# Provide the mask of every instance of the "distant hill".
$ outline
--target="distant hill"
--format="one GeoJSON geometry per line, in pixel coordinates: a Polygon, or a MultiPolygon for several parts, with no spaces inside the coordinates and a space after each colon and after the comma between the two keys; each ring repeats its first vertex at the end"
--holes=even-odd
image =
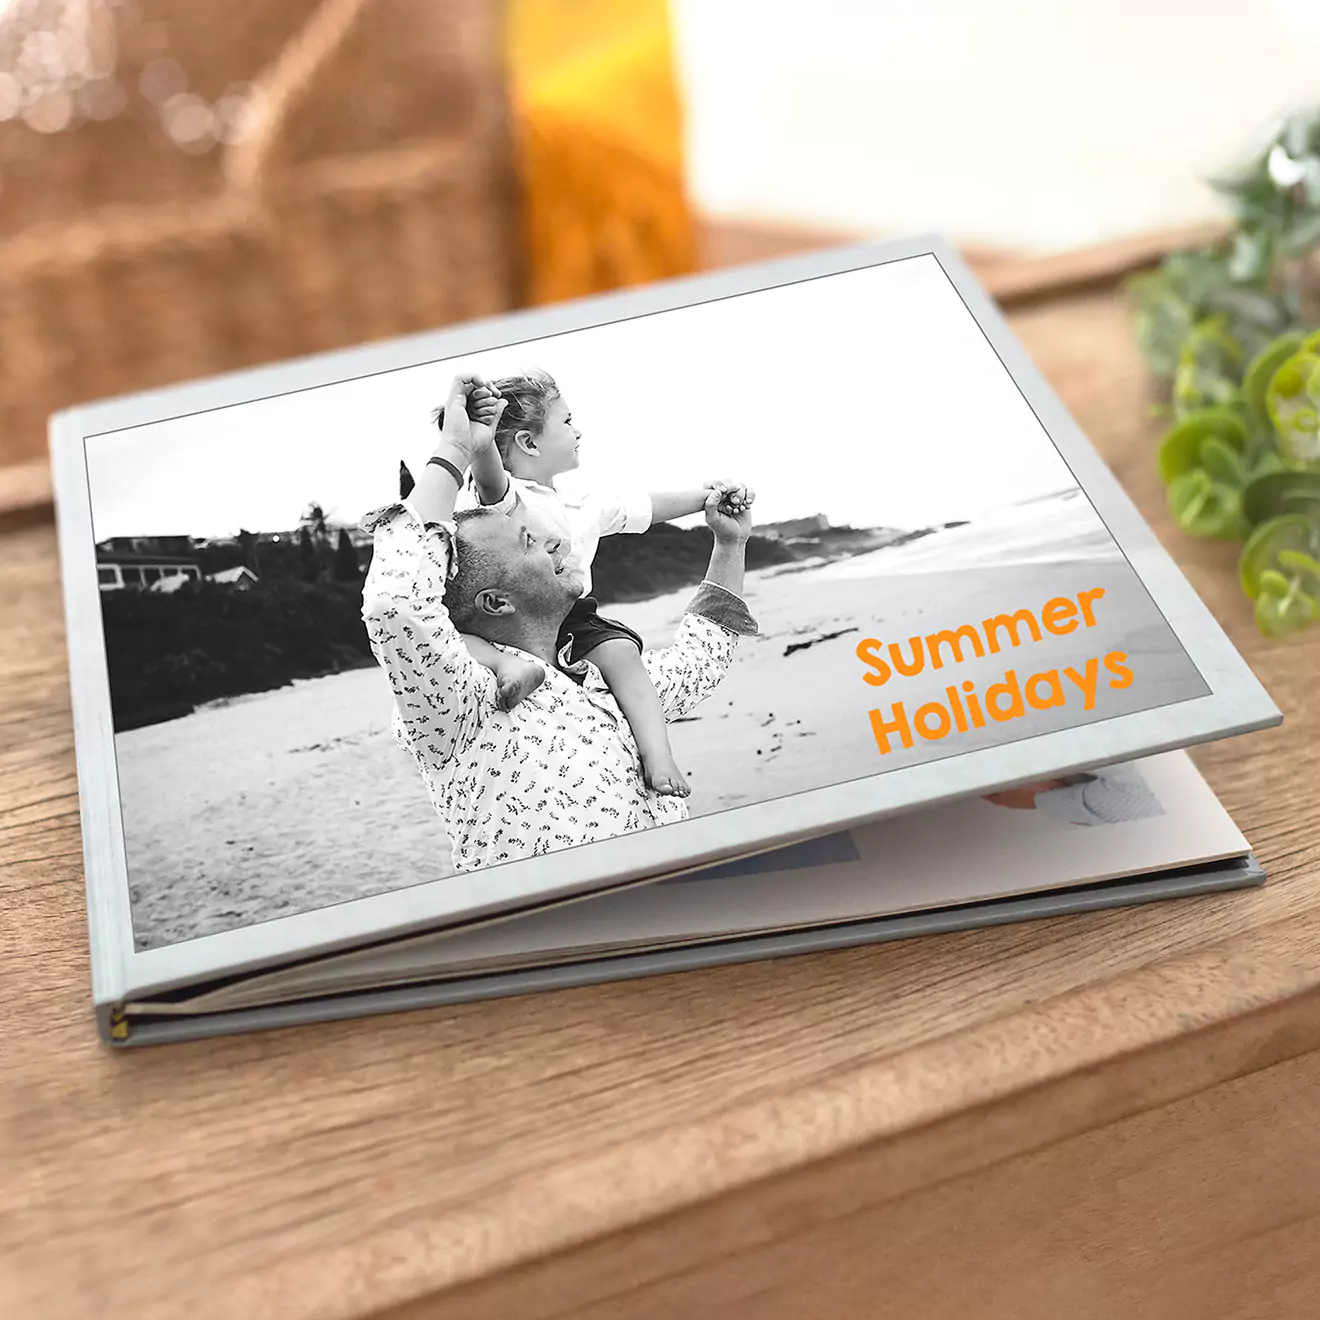
{"type": "Polygon", "coordinates": [[[829,519],[823,514],[816,514],[805,517],[758,525],[756,530],[758,535],[781,540],[820,534],[830,529],[829,519]]]}
{"type": "MultiPolygon", "coordinates": [[[[661,522],[639,535],[618,535],[602,538],[592,568],[593,592],[602,603],[645,599],[700,582],[705,574],[714,540],[708,527],[684,529],[661,522]]],[[[761,535],[759,528],[747,543],[747,568],[760,568],[791,562],[801,557],[796,551],[777,540],[761,535]]]]}
{"type": "MultiPolygon", "coordinates": [[[[658,524],[639,536],[624,535],[602,538],[593,567],[594,594],[602,602],[640,600],[702,581],[713,540],[708,528],[681,529],[668,524],[658,524]]],[[[818,515],[757,526],[747,545],[748,570],[800,563],[804,565],[849,557],[930,534],[936,527],[907,532],[899,529],[832,527],[825,515],[818,515]]]]}

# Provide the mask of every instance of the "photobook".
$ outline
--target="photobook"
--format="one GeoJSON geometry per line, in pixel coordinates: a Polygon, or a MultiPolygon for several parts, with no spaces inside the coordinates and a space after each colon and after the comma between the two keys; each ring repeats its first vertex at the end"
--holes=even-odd
{"type": "Polygon", "coordinates": [[[819,946],[822,931],[885,939],[928,912],[969,923],[1042,910],[1043,893],[1124,902],[1143,877],[1162,894],[1259,880],[1242,837],[1188,850],[1175,828],[1218,806],[1188,764],[1179,792],[1152,789],[1136,759],[1277,723],[1274,706],[950,247],[924,238],[750,266],[82,407],[52,420],[97,1017],[106,1039],[129,1043],[526,988],[571,966],[590,979],[819,946]],[[943,811],[1021,841],[990,866],[968,857],[932,872],[934,839],[900,859],[864,832],[943,811]],[[1030,879],[1033,820],[1087,839],[1079,865],[1030,879]],[[733,882],[721,866],[796,878],[801,851],[830,858],[789,911],[764,883],[733,882]],[[1091,841],[1146,830],[1163,825],[1116,869],[1091,841]],[[458,956],[459,941],[499,937],[498,968],[458,956]],[[702,926],[693,895],[725,905],[719,930],[702,926]],[[588,933],[586,913],[618,913],[609,940],[588,933]],[[548,921],[556,944],[515,947],[548,921]]]}

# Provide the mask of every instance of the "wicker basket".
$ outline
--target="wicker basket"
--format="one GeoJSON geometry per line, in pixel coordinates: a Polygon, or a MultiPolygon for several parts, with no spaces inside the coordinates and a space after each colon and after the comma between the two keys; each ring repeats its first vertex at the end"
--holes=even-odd
{"type": "Polygon", "coordinates": [[[43,454],[49,413],[73,403],[493,313],[517,305],[520,285],[517,197],[501,79],[499,7],[482,0],[293,0],[260,8],[264,25],[231,23],[227,7],[176,0],[148,7],[180,17],[198,50],[207,49],[196,15],[209,11],[212,42],[229,53],[213,62],[230,80],[242,73],[233,51],[257,51],[295,17],[294,34],[262,69],[246,73],[266,110],[257,133],[203,162],[178,166],[175,190],[156,178],[107,201],[104,168],[82,191],[99,202],[76,218],[45,217],[16,234],[0,237],[0,464],[43,454]],[[389,114],[364,115],[362,96],[384,93],[389,114]]]}

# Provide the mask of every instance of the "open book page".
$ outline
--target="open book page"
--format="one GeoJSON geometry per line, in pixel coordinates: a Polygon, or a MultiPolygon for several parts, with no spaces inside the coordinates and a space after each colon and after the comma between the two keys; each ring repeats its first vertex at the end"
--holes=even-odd
{"type": "Polygon", "coordinates": [[[436,932],[263,975],[191,999],[189,1011],[214,1011],[336,991],[579,960],[591,957],[834,924],[952,906],[1169,870],[1245,854],[1246,841],[1185,753],[1178,752],[912,813],[610,894],[457,932],[436,932]]]}
{"type": "Polygon", "coordinates": [[[438,964],[453,965],[644,945],[786,929],[945,906],[1088,883],[1240,855],[1249,845],[1185,753],[1172,753],[1043,785],[1040,792],[1019,790],[902,815],[770,853],[454,935],[427,956],[438,964]]]}

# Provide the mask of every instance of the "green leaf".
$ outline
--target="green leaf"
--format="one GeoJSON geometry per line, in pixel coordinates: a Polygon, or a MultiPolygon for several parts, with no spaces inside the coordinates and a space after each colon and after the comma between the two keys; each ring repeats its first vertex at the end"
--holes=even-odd
{"type": "Polygon", "coordinates": [[[1230,408],[1211,408],[1199,411],[1181,420],[1164,435],[1157,455],[1159,470],[1166,483],[1178,476],[1200,466],[1203,443],[1212,438],[1239,454],[1245,448],[1246,426],[1241,414],[1230,408]]]}
{"type": "Polygon", "coordinates": [[[1300,631],[1320,622],[1320,600],[1302,591],[1287,591],[1282,595],[1263,593],[1257,597],[1254,609],[1255,621],[1260,632],[1267,637],[1279,637],[1300,631]]]}
{"type": "Polygon", "coordinates": [[[1198,468],[1175,477],[1168,487],[1169,506],[1181,529],[1190,535],[1222,539],[1240,539],[1246,526],[1242,517],[1239,492],[1231,485],[1213,480],[1204,469],[1198,468]]]}
{"type": "Polygon", "coordinates": [[[1228,316],[1231,333],[1253,356],[1293,323],[1295,317],[1282,294],[1271,294],[1258,287],[1234,286],[1215,291],[1207,297],[1204,305],[1207,313],[1223,313],[1228,316]]]}
{"type": "Polygon", "coordinates": [[[1278,556],[1281,566],[1305,584],[1308,590],[1315,590],[1320,587],[1320,560],[1305,552],[1285,549],[1280,551],[1278,556]]]}
{"type": "Polygon", "coordinates": [[[1314,335],[1278,367],[1266,391],[1266,408],[1279,438],[1280,449],[1285,458],[1297,463],[1320,461],[1320,353],[1310,346],[1318,340],[1314,335]]]}
{"type": "Polygon", "coordinates": [[[1320,207],[1320,160],[1311,155],[1302,161],[1304,170],[1302,183],[1302,187],[1307,204],[1313,207],[1320,207]]]}
{"type": "Polygon", "coordinates": [[[1209,435],[1200,444],[1200,464],[1213,481],[1224,484],[1236,490],[1240,489],[1245,483],[1247,474],[1245,466],[1239,452],[1217,436],[1209,435]]]}
{"type": "MultiPolygon", "coordinates": [[[[1250,470],[1249,479],[1244,494],[1244,510],[1253,524],[1261,519],[1252,517],[1250,512],[1246,510],[1246,495],[1253,483],[1260,478],[1282,472],[1287,471],[1286,465],[1276,451],[1269,449],[1258,453],[1250,470]]],[[[1274,435],[1271,427],[1270,435],[1274,435]]]]}
{"type": "Polygon", "coordinates": [[[1288,515],[1301,516],[1307,521],[1320,525],[1320,472],[1283,469],[1259,473],[1248,482],[1243,492],[1243,512],[1253,526],[1288,515]]]}
{"type": "Polygon", "coordinates": [[[1127,284],[1127,290],[1134,303],[1134,328],[1139,350],[1153,374],[1162,377],[1172,376],[1177,366],[1183,343],[1199,310],[1164,272],[1160,271],[1135,277],[1127,284]]]}
{"type": "Polygon", "coordinates": [[[1320,545],[1320,526],[1294,516],[1290,519],[1279,519],[1256,530],[1269,534],[1259,538],[1254,533],[1243,553],[1243,583],[1247,588],[1249,579],[1255,590],[1255,617],[1259,630],[1266,636],[1280,636],[1309,627],[1320,621],[1320,561],[1313,553],[1289,547],[1286,543],[1290,538],[1309,539],[1313,546],[1320,545]],[[1248,551],[1256,558],[1251,573],[1247,571],[1248,551]]]}
{"type": "Polygon", "coordinates": [[[1277,598],[1285,597],[1289,590],[1289,580],[1281,572],[1271,569],[1265,569],[1260,576],[1259,591],[1261,595],[1271,596],[1277,598]]]}
{"type": "Polygon", "coordinates": [[[1287,566],[1280,556],[1285,552],[1294,552],[1313,558],[1320,554],[1320,524],[1301,514],[1286,514],[1260,523],[1249,535],[1239,557],[1239,576],[1244,593],[1254,599],[1261,593],[1263,576],[1270,572],[1280,572],[1287,566]]]}
{"type": "Polygon", "coordinates": [[[1262,283],[1268,275],[1274,260],[1274,245],[1265,234],[1253,234],[1241,231],[1235,237],[1227,268],[1231,278],[1246,283],[1262,283]]]}
{"type": "Polygon", "coordinates": [[[1244,356],[1242,345],[1228,330],[1228,318],[1223,314],[1197,322],[1185,340],[1174,375],[1173,399],[1176,412],[1181,417],[1187,417],[1204,408],[1236,405],[1241,399],[1240,381],[1244,356]]]}
{"type": "Polygon", "coordinates": [[[1159,377],[1170,377],[1177,371],[1182,350],[1194,326],[1214,316],[1222,316],[1227,334],[1249,354],[1254,354],[1272,337],[1289,328],[1294,319],[1288,290],[1271,291],[1264,279],[1244,282],[1231,274],[1228,250],[1205,249],[1170,254],[1156,270],[1131,276],[1124,286],[1134,309],[1134,327],[1138,346],[1150,370],[1159,377]]]}
{"type": "Polygon", "coordinates": [[[1271,380],[1281,365],[1296,353],[1303,343],[1303,336],[1300,332],[1294,331],[1272,340],[1252,361],[1247,368],[1243,381],[1243,392],[1250,410],[1257,416],[1268,417],[1266,397],[1271,380]]]}

